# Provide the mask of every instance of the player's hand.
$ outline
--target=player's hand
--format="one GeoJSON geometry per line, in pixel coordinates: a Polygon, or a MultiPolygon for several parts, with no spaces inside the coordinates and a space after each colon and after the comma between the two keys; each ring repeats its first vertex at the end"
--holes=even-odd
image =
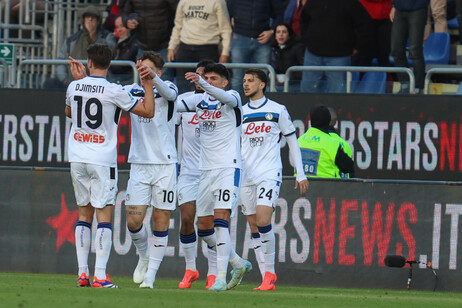
{"type": "Polygon", "coordinates": [[[199,81],[200,80],[200,76],[197,74],[193,72],[187,72],[185,75],[185,79],[191,82],[191,83],[195,83],[199,81]]]}
{"type": "Polygon", "coordinates": [[[155,73],[151,68],[147,66],[142,64],[141,60],[138,60],[136,64],[137,69],[140,75],[141,80],[150,80],[154,79],[155,75],[155,73]]]}
{"type": "Polygon", "coordinates": [[[296,190],[299,186],[300,192],[300,194],[304,194],[308,191],[309,185],[309,183],[307,179],[306,179],[299,182],[296,179],[295,184],[294,190],[295,188],[296,190]]]}
{"type": "Polygon", "coordinates": [[[395,7],[392,6],[392,7],[389,14],[389,18],[392,23],[394,20],[396,10],[395,7]]]}
{"type": "Polygon", "coordinates": [[[127,22],[127,28],[131,30],[133,30],[137,28],[139,24],[139,22],[135,19],[128,19],[127,22]]]}
{"type": "Polygon", "coordinates": [[[273,30],[269,30],[261,32],[257,39],[258,43],[263,44],[265,44],[269,42],[272,37],[273,33],[273,30]]]}
{"type": "Polygon", "coordinates": [[[167,61],[169,62],[173,62],[174,60],[175,55],[175,51],[171,49],[168,49],[167,57],[167,61]]]}
{"type": "Polygon", "coordinates": [[[230,56],[224,55],[220,55],[219,59],[219,63],[230,63],[231,61],[230,56]]]}
{"type": "Polygon", "coordinates": [[[70,61],[69,64],[71,73],[75,81],[86,77],[87,76],[85,67],[82,62],[77,61],[73,58],[69,56],[70,57],[68,57],[70,61]]]}

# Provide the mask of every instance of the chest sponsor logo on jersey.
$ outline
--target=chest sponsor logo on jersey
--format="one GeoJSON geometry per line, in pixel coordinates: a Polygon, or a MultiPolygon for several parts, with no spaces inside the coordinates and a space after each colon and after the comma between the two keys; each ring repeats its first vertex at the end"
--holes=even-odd
{"type": "Polygon", "coordinates": [[[100,144],[105,142],[105,140],[104,136],[92,134],[80,133],[76,132],[74,135],[74,138],[76,141],[88,143],[96,143],[100,144]]]}
{"type": "Polygon", "coordinates": [[[194,114],[194,115],[191,120],[187,122],[188,124],[193,125],[197,125],[199,123],[198,120],[197,114],[194,114]]]}
{"type": "Polygon", "coordinates": [[[207,110],[204,110],[203,112],[198,118],[201,122],[200,126],[202,131],[214,131],[216,127],[216,119],[220,119],[222,114],[221,111],[215,110],[211,111],[207,110]]]}
{"type": "Polygon", "coordinates": [[[264,142],[264,137],[262,136],[258,136],[260,137],[250,137],[249,140],[250,146],[253,147],[262,146],[264,142]]]}
{"type": "Polygon", "coordinates": [[[271,126],[269,125],[265,125],[265,123],[261,123],[261,125],[256,124],[255,122],[252,122],[248,124],[244,133],[244,134],[249,135],[256,133],[270,133],[271,129],[271,126]]]}
{"type": "Polygon", "coordinates": [[[199,117],[200,120],[209,120],[220,119],[222,114],[222,112],[218,110],[211,110],[213,111],[208,110],[204,110],[200,116],[199,117]]]}

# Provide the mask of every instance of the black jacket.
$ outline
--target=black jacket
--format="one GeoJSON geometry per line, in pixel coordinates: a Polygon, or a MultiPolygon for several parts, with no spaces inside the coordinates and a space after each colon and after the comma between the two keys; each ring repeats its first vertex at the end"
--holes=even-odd
{"type": "Polygon", "coordinates": [[[227,0],[228,9],[230,17],[234,19],[234,23],[233,32],[245,36],[254,38],[258,37],[261,32],[272,29],[274,24],[275,25],[279,24],[282,20],[283,16],[283,5],[282,0],[227,0]],[[273,19],[273,25],[270,24],[270,19],[273,19]]]}
{"type": "MultiPolygon", "coordinates": [[[[130,35],[128,38],[122,41],[118,42],[114,56],[114,60],[129,60],[135,62],[137,61],[138,44],[137,39],[135,35],[130,35]]],[[[111,73],[116,74],[121,74],[130,73],[132,70],[132,68],[127,66],[110,66],[111,73]]]]}
{"type": "MultiPolygon", "coordinates": [[[[139,24],[135,31],[140,44],[141,48],[156,51],[167,48],[173,26],[176,8],[178,4],[178,0],[127,0],[127,1],[123,9],[122,15],[126,18],[131,14],[136,13],[139,24]]],[[[135,15],[130,16],[135,17],[135,15]]]]}
{"type": "MultiPolygon", "coordinates": [[[[284,48],[282,48],[278,45],[276,41],[273,44],[273,55],[272,59],[271,64],[275,70],[276,74],[284,74],[289,67],[297,65],[303,65],[304,56],[305,48],[303,44],[295,39],[291,39],[286,43],[284,48]]],[[[301,80],[301,72],[293,74],[291,78],[301,80]]]]}
{"type": "Polygon", "coordinates": [[[358,0],[311,0],[306,3],[301,14],[301,30],[302,42],[310,52],[318,56],[327,57],[338,57],[351,56],[354,49],[363,52],[367,51],[373,38],[373,34],[371,30],[371,18],[366,10],[358,0]]]}

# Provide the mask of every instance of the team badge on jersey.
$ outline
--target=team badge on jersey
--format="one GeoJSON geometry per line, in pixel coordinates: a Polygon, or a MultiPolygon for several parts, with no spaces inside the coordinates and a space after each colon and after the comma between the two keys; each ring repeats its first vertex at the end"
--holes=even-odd
{"type": "Polygon", "coordinates": [[[271,121],[273,118],[273,114],[271,113],[266,113],[265,118],[266,120],[271,121]]]}
{"type": "Polygon", "coordinates": [[[180,192],[178,195],[178,199],[179,201],[183,199],[183,196],[180,192]]]}
{"type": "Polygon", "coordinates": [[[130,194],[126,194],[126,196],[125,200],[128,201],[130,200],[130,194]]]}

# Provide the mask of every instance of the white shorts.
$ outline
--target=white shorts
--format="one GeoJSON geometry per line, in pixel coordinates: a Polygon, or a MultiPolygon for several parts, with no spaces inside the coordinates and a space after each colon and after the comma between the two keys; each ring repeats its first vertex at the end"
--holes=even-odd
{"type": "Polygon", "coordinates": [[[179,205],[192,201],[196,201],[197,199],[198,189],[199,185],[200,175],[184,174],[180,172],[180,176],[178,178],[178,183],[177,187],[178,195],[178,201],[179,205]]]}
{"type": "Polygon", "coordinates": [[[240,187],[240,168],[220,168],[222,169],[217,169],[202,171],[199,183],[198,195],[196,203],[197,217],[209,216],[214,214],[214,209],[228,209],[233,212],[239,199],[240,187]]]}
{"type": "Polygon", "coordinates": [[[175,210],[176,206],[177,182],[177,164],[131,164],[130,173],[128,184],[125,205],[140,205],[153,206],[159,209],[166,210],[175,210]]]}
{"type": "Polygon", "coordinates": [[[107,205],[114,205],[115,203],[117,192],[117,178],[118,180],[117,168],[98,165],[93,164],[72,162],[71,164],[71,174],[76,200],[78,206],[86,206],[90,203],[95,208],[103,208],[107,205]]]}
{"type": "Polygon", "coordinates": [[[258,185],[242,186],[240,195],[241,203],[241,210],[244,215],[252,215],[256,214],[256,205],[262,205],[275,208],[276,202],[278,198],[280,190],[280,186],[281,182],[273,180],[266,180],[259,183],[258,185]]]}

